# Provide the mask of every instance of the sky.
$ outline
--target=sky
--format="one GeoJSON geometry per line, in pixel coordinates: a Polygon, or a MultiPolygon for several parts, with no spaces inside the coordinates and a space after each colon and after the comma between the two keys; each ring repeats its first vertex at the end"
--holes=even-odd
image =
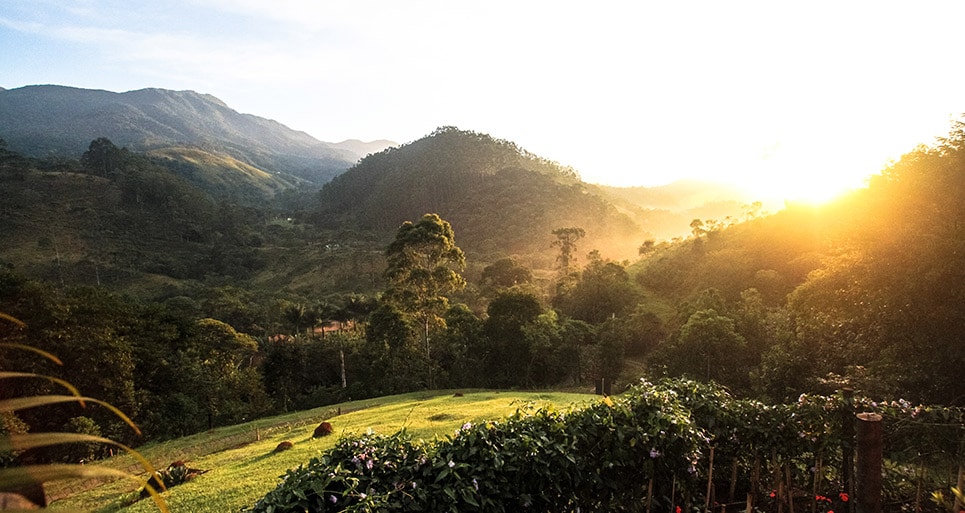
{"type": "Polygon", "coordinates": [[[920,144],[933,144],[965,110],[965,66],[960,65],[965,1],[687,1],[393,0],[0,0],[0,88],[55,84],[120,92],[150,87],[211,93],[238,111],[273,119],[324,141],[388,139],[404,145],[442,126],[454,126],[508,140],[542,157],[573,167],[586,182],[626,186],[656,186],[682,179],[704,179],[741,186],[764,200],[820,200],[863,181],[920,144]]]}

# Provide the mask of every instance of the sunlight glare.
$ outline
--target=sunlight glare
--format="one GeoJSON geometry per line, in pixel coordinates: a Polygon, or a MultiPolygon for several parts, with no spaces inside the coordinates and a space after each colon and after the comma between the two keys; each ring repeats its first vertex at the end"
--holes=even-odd
{"type": "Polygon", "coordinates": [[[825,203],[853,190],[866,186],[868,178],[880,171],[883,166],[857,160],[847,153],[822,154],[821,158],[801,159],[802,153],[796,153],[797,159],[784,158],[780,153],[765,155],[750,169],[742,173],[734,173],[736,184],[757,200],[772,204],[788,202],[813,204],[817,205],[825,203]]]}

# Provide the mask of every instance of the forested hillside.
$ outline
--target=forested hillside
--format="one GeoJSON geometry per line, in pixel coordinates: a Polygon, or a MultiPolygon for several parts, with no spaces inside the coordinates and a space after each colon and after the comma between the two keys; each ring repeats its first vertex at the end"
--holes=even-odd
{"type": "MultiPolygon", "coordinates": [[[[752,204],[734,219],[692,219],[689,237],[668,241],[648,240],[633,222],[572,172],[490,136],[447,127],[408,145],[370,156],[315,195],[279,194],[274,202],[247,206],[211,195],[148,156],[96,140],[78,160],[36,159],[0,147],[0,311],[26,321],[26,328],[0,324],[2,340],[34,344],[71,362],[62,369],[48,368],[28,354],[0,352],[2,368],[33,369],[76,380],[86,393],[111,400],[131,413],[151,439],[161,439],[274,412],[313,407],[340,400],[429,388],[466,387],[560,387],[617,392],[641,377],[680,376],[715,381],[739,396],[778,401],[849,386],[876,397],[961,406],[960,370],[965,367],[965,275],[965,206],[965,131],[958,125],[937,146],[916,148],[859,191],[822,207],[792,205],[771,215],[752,204]],[[609,248],[629,246],[634,256],[613,258],[609,248]]],[[[32,428],[57,429],[84,415],[105,434],[119,429],[108,416],[66,409],[51,415],[22,417],[32,428]]],[[[19,381],[0,394],[47,393],[52,384],[19,381]]]]}
{"type": "Polygon", "coordinates": [[[659,249],[639,263],[638,284],[680,305],[670,330],[674,335],[655,355],[669,373],[716,379],[740,389],[747,387],[779,399],[814,390],[831,391],[846,384],[876,395],[947,404],[963,404],[957,376],[965,365],[963,292],[965,280],[965,210],[960,200],[965,194],[965,134],[960,123],[934,147],[919,147],[872,179],[868,187],[820,208],[794,205],[776,214],[729,227],[695,225],[692,237],[683,243],[659,249]],[[698,354],[713,364],[701,366],[697,359],[680,356],[698,354]]]}
{"type": "Polygon", "coordinates": [[[402,221],[415,219],[427,212],[437,213],[452,224],[466,250],[497,256],[544,253],[552,241],[551,231],[561,227],[579,226],[586,230],[587,244],[614,256],[633,256],[636,246],[649,235],[591,186],[581,182],[575,171],[527,152],[511,142],[452,127],[442,127],[423,139],[366,157],[350,170],[326,185],[321,192],[317,220],[320,225],[328,228],[349,227],[391,233],[402,221]]]}

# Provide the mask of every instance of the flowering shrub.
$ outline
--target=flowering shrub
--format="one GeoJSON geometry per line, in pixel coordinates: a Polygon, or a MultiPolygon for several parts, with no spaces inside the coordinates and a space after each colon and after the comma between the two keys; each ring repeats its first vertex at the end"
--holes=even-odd
{"type": "Polygon", "coordinates": [[[254,505],[251,512],[296,511],[490,511],[614,511],[635,510],[647,493],[648,481],[653,478],[659,490],[666,490],[655,501],[668,501],[672,490],[679,496],[696,487],[697,463],[708,438],[669,391],[648,385],[635,388],[621,398],[605,400],[582,409],[559,411],[545,409],[520,411],[506,420],[464,425],[455,435],[434,443],[413,442],[404,432],[389,436],[372,434],[340,440],[329,453],[285,474],[282,483],[254,505]]]}
{"type": "MultiPolygon", "coordinates": [[[[340,440],[330,452],[286,473],[281,484],[254,505],[250,512],[407,511],[637,511],[649,500],[654,511],[678,511],[703,502],[707,489],[710,449],[715,450],[716,461],[740,469],[739,481],[767,490],[762,482],[776,475],[800,484],[817,482],[821,490],[838,490],[835,476],[825,479],[823,474],[840,465],[842,398],[802,395],[796,403],[776,405],[732,398],[723,388],[687,380],[667,380],[654,384],[643,380],[618,398],[606,398],[585,408],[562,411],[526,408],[505,420],[463,425],[454,435],[435,442],[413,441],[403,432],[390,436],[372,434],[340,440]]],[[[899,427],[915,416],[961,422],[960,410],[915,407],[888,403],[885,409],[875,404],[899,427]]],[[[822,512],[844,511],[848,494],[826,491],[814,497],[816,508],[822,512]]],[[[714,486],[724,491],[733,477],[720,471],[714,473],[714,486]]],[[[790,500],[776,491],[769,496],[764,491],[760,506],[790,500]]]]}

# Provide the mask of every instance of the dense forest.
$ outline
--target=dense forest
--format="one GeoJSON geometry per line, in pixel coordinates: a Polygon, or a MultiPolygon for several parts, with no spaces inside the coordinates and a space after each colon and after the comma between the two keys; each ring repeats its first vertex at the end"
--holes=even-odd
{"type": "MultiPolygon", "coordinates": [[[[871,396],[947,405],[965,404],[959,381],[965,362],[965,204],[965,125],[959,124],[933,146],[920,146],[871,179],[867,187],[822,206],[792,205],[766,216],[756,204],[730,220],[693,219],[689,237],[659,242],[572,171],[488,136],[446,127],[416,142],[369,156],[317,192],[287,192],[265,198],[214,190],[164,158],[128,151],[101,137],[78,160],[31,158],[0,147],[0,311],[25,322],[25,328],[0,320],[0,340],[33,345],[63,358],[60,369],[26,351],[2,350],[0,368],[38,371],[71,380],[85,394],[107,400],[131,415],[145,433],[137,439],[110,413],[76,407],[4,415],[4,430],[69,430],[103,434],[130,443],[174,437],[277,412],[424,388],[599,388],[616,394],[641,377],[682,376],[721,384],[737,396],[776,401],[851,387],[871,396]]],[[[0,392],[3,397],[47,393],[57,385],[35,380],[15,380],[0,392]]],[[[82,459],[93,455],[59,452],[57,458],[82,459]]]]}

